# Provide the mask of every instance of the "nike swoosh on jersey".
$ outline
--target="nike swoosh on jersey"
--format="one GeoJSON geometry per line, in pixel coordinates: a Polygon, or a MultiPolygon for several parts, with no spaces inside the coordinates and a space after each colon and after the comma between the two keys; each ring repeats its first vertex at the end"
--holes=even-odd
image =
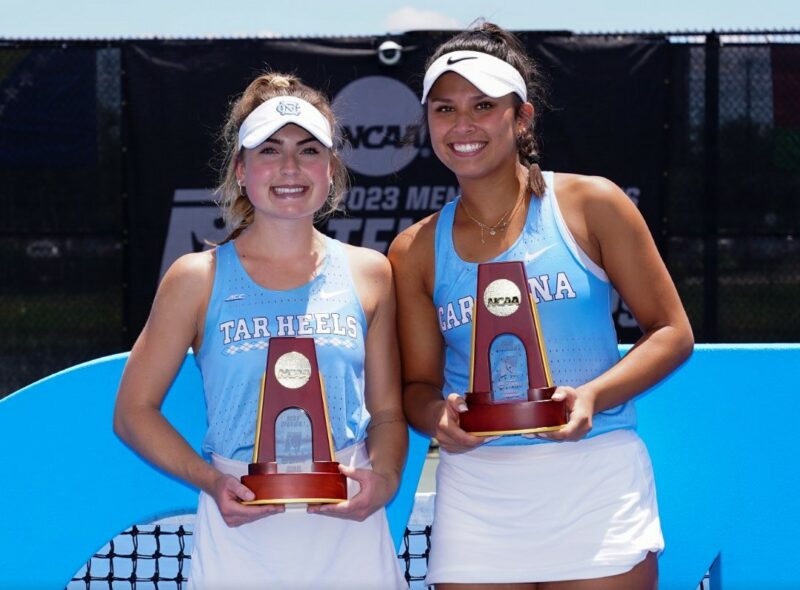
{"type": "Polygon", "coordinates": [[[531,253],[527,253],[523,256],[526,263],[534,260],[539,257],[543,254],[548,250],[554,246],[554,244],[550,244],[552,245],[547,246],[536,251],[531,253]]]}
{"type": "Polygon", "coordinates": [[[319,293],[320,298],[324,299],[328,299],[333,297],[347,293],[348,289],[341,289],[339,290],[327,292],[323,290],[319,293]]]}

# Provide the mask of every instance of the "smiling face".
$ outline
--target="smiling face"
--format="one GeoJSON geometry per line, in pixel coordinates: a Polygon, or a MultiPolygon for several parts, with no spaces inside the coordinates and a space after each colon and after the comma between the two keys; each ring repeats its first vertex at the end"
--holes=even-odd
{"type": "Polygon", "coordinates": [[[448,72],[439,77],[433,86],[427,100],[427,117],[433,149],[439,158],[460,180],[488,178],[496,174],[515,170],[518,159],[517,155],[516,138],[525,122],[522,118],[528,113],[529,103],[524,103],[519,118],[517,112],[518,100],[511,94],[498,98],[489,98],[464,78],[454,72],[448,72]]]}
{"type": "Polygon", "coordinates": [[[255,215],[281,219],[313,218],[314,213],[323,206],[329,193],[332,169],[331,151],[305,130],[292,124],[283,127],[255,148],[245,149],[236,167],[236,174],[240,184],[244,186],[249,199],[255,210],[255,215]]]}

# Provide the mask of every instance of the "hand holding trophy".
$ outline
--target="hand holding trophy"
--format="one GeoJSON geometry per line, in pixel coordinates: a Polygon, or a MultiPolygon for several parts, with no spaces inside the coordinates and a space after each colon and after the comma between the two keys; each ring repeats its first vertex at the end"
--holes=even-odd
{"type": "Polygon", "coordinates": [[[468,410],[460,415],[460,425],[465,431],[478,436],[533,433],[557,430],[567,423],[566,402],[550,399],[557,388],[553,385],[535,304],[530,295],[525,269],[521,261],[478,264],[477,299],[473,307],[473,328],[470,381],[470,390],[466,395],[468,410]]]}
{"type": "Polygon", "coordinates": [[[273,337],[270,341],[266,368],[260,396],[253,461],[248,468],[248,475],[241,476],[242,483],[254,492],[256,498],[243,504],[338,503],[347,499],[347,478],[338,471],[339,462],[334,461],[333,439],[330,430],[324,384],[319,373],[313,338],[273,337]],[[304,427],[310,421],[312,460],[296,470],[287,469],[285,464],[277,461],[276,441],[280,441],[284,455],[293,448],[302,455],[303,441],[306,437],[304,427]]]}

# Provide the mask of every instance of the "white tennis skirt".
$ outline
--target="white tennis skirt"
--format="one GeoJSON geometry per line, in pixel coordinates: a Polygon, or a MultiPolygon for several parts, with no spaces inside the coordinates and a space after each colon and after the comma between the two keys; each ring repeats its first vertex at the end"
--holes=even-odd
{"type": "Polygon", "coordinates": [[[515,583],[592,579],[620,574],[630,570],[651,552],[661,552],[664,546],[661,530],[651,463],[645,445],[634,431],[619,430],[580,441],[520,446],[482,446],[466,453],[450,454],[442,449],[436,479],[437,485],[431,550],[426,583],[515,583]]]}
{"type": "MultiPolygon", "coordinates": [[[[407,588],[393,546],[384,509],[379,510],[362,522],[306,513],[305,508],[287,507],[286,512],[268,517],[237,527],[227,527],[213,498],[201,492],[196,520],[188,588],[192,590],[242,590],[271,588],[290,589],[370,589],[379,588],[396,589],[407,588]]],[[[364,442],[336,453],[338,462],[364,468],[371,468],[364,442]]],[[[224,472],[239,477],[247,473],[247,464],[213,455],[213,466],[224,472]]],[[[348,494],[351,498],[358,491],[358,484],[348,479],[348,494]]]]}

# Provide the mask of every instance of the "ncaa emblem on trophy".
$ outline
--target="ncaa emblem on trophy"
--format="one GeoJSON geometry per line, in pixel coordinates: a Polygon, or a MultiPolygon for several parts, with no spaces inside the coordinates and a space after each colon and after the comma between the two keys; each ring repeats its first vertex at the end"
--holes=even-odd
{"type": "Polygon", "coordinates": [[[531,296],[523,262],[518,261],[479,264],[477,296],[473,309],[473,328],[469,392],[465,396],[468,410],[460,415],[460,425],[467,432],[479,436],[532,433],[559,430],[567,421],[566,402],[551,400],[556,388],[553,384],[535,303],[531,296]]]}
{"type": "Polygon", "coordinates": [[[266,369],[261,388],[257,420],[253,461],[248,468],[248,475],[241,476],[241,482],[255,493],[255,498],[242,504],[338,503],[347,500],[347,478],[338,471],[339,462],[334,461],[334,451],[323,380],[319,372],[314,342],[313,338],[273,337],[269,342],[266,369]]]}

